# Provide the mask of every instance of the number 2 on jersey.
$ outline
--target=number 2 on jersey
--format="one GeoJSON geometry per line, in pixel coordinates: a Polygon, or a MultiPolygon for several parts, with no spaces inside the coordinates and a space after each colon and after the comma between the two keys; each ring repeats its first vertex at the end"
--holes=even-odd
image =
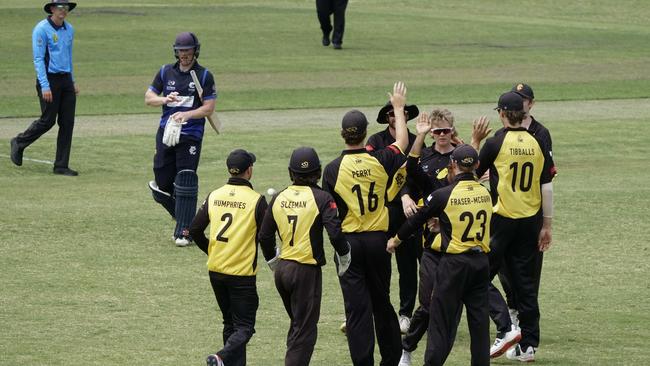
{"type": "Polygon", "coordinates": [[[233,217],[231,213],[224,213],[221,218],[221,221],[226,223],[224,225],[219,232],[216,237],[216,240],[219,241],[227,243],[228,242],[228,238],[224,236],[224,235],[227,230],[231,225],[233,220],[233,217]]]}

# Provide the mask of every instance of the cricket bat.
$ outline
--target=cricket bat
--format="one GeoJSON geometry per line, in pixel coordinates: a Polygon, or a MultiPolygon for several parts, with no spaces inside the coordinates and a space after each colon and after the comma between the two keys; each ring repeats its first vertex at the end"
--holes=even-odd
{"type": "MultiPolygon", "coordinates": [[[[203,90],[195,71],[194,70],[190,70],[190,74],[192,78],[195,85],[196,90],[199,95],[200,100],[203,101],[203,90]]],[[[208,121],[217,134],[220,134],[221,124],[221,123],[217,117],[215,115],[215,121],[213,120],[212,115],[208,116],[207,117],[208,121]]]]}

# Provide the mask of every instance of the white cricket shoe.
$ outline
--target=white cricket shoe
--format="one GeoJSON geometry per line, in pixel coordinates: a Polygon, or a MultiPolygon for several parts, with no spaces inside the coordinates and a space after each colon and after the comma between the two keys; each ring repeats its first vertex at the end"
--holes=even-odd
{"type": "Polygon", "coordinates": [[[188,246],[192,244],[192,242],[189,238],[185,237],[179,237],[175,239],[175,245],[178,247],[184,247],[188,246]]]}
{"type": "Polygon", "coordinates": [[[490,349],[490,357],[493,358],[499,357],[511,347],[517,343],[518,343],[521,338],[521,330],[513,325],[511,327],[511,331],[507,332],[506,333],[503,338],[496,338],[493,344],[490,349]]]}
{"type": "Polygon", "coordinates": [[[530,346],[523,352],[519,344],[517,344],[507,351],[506,354],[507,359],[513,360],[517,360],[523,362],[535,362],[535,351],[534,347],[530,346]]]}
{"type": "Polygon", "coordinates": [[[411,353],[405,350],[403,350],[402,353],[398,366],[411,366],[411,353]]]}
{"type": "Polygon", "coordinates": [[[400,315],[398,320],[401,333],[404,334],[406,334],[407,333],[410,326],[410,318],[403,315],[400,315]]]}
{"type": "Polygon", "coordinates": [[[510,309],[509,307],[509,315],[512,323],[515,327],[519,328],[519,323],[518,314],[519,314],[517,310],[515,309],[510,309]]]}
{"type": "Polygon", "coordinates": [[[346,334],[347,329],[346,322],[347,321],[342,321],[344,322],[340,325],[339,330],[344,334],[346,334]]]}

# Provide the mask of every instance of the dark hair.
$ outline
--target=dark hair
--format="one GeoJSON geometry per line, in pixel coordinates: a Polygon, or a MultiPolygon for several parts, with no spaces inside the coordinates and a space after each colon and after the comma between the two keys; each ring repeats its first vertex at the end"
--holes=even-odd
{"type": "Polygon", "coordinates": [[[505,116],[512,125],[520,125],[525,117],[525,112],[523,111],[507,110],[501,110],[505,115],[505,116]]]}
{"type": "Polygon", "coordinates": [[[341,132],[341,135],[347,145],[357,145],[361,143],[365,140],[367,132],[365,130],[360,134],[357,132],[352,133],[347,131],[344,128],[341,132]]]}
{"type": "Polygon", "coordinates": [[[292,180],[294,185],[304,185],[308,186],[313,185],[317,185],[321,177],[322,172],[320,168],[317,170],[312,172],[300,174],[300,173],[293,172],[289,170],[290,179],[292,180]]]}

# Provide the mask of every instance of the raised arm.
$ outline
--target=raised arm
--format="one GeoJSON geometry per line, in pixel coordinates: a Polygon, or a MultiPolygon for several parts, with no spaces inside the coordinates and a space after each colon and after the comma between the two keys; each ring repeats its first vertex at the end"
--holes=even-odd
{"type": "Polygon", "coordinates": [[[404,112],[406,101],[406,94],[407,90],[403,82],[399,81],[394,84],[392,95],[390,92],[389,97],[394,110],[395,118],[395,132],[396,144],[402,152],[406,151],[409,142],[408,137],[408,131],[406,125],[406,118],[404,112]]]}

